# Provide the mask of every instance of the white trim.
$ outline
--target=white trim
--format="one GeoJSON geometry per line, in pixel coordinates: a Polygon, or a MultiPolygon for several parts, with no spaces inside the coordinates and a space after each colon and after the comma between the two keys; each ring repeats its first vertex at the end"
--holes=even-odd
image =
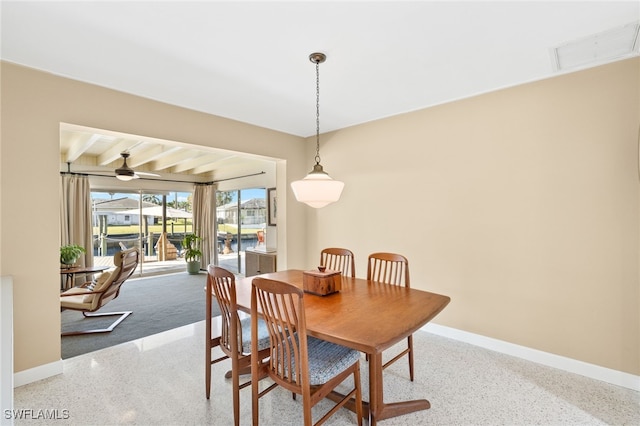
{"type": "Polygon", "coordinates": [[[569,358],[518,345],[492,338],[452,328],[432,323],[428,323],[422,330],[438,335],[467,343],[548,366],[602,381],[637,391],[640,391],[640,376],[627,373],[569,358]]]}
{"type": "MultiPolygon", "coordinates": [[[[14,368],[13,355],[13,284],[11,276],[1,276],[0,279],[0,408],[3,415],[8,410],[13,410],[13,372],[14,368]]],[[[2,415],[0,420],[0,424],[5,425],[13,425],[13,418],[2,415]]]]}
{"type": "Polygon", "coordinates": [[[62,359],[51,363],[42,365],[26,370],[21,371],[14,374],[14,387],[17,387],[48,378],[63,373],[63,364],[62,359]]]}

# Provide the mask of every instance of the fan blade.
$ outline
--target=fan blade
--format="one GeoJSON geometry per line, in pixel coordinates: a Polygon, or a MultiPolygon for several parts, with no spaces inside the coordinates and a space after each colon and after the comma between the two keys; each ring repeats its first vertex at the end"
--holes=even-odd
{"type": "Polygon", "coordinates": [[[138,175],[142,175],[151,176],[160,177],[160,175],[159,174],[143,172],[134,172],[138,175]]]}

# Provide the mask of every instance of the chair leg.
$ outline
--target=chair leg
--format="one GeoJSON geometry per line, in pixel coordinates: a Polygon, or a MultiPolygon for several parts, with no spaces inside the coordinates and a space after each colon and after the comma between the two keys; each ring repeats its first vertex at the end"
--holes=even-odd
{"type": "MultiPolygon", "coordinates": [[[[207,357],[206,355],[205,366],[205,385],[206,399],[210,399],[211,379],[211,357],[209,354],[207,357]]],[[[210,348],[207,348],[207,351],[210,352],[210,348]]]]}
{"type": "Polygon", "coordinates": [[[240,416],[239,412],[240,408],[240,397],[239,393],[240,389],[239,378],[238,366],[236,361],[235,368],[232,368],[232,377],[233,399],[234,426],[239,426],[240,422],[239,416],[240,416]]]}
{"type": "Polygon", "coordinates": [[[413,342],[412,335],[408,336],[408,346],[409,350],[408,355],[409,365],[410,379],[413,383],[414,379],[414,359],[413,342]]]}
{"type": "MultiPolygon", "coordinates": [[[[383,370],[405,355],[409,356],[408,357],[409,368],[410,380],[414,382],[414,365],[413,346],[413,342],[412,335],[407,337],[407,348],[398,354],[393,358],[387,361],[382,367],[383,370]]],[[[367,353],[366,358],[369,362],[369,357],[367,353]]]]}
{"type": "Polygon", "coordinates": [[[205,381],[206,399],[210,399],[211,381],[211,372],[212,358],[211,354],[212,346],[212,339],[208,336],[206,336],[205,361],[205,381]]]}
{"type": "Polygon", "coordinates": [[[310,396],[306,395],[303,395],[303,411],[304,425],[307,426],[312,426],[313,424],[310,396]]]}
{"type": "Polygon", "coordinates": [[[108,316],[118,316],[119,318],[114,321],[109,327],[100,329],[85,330],[65,332],[61,333],[61,336],[81,335],[85,334],[102,333],[110,332],[132,313],[132,311],[125,311],[123,312],[97,313],[91,313],[83,312],[84,317],[87,318],[99,317],[108,316]]]}
{"type": "MultiPolygon", "coordinates": [[[[257,378],[258,378],[257,372],[252,372],[252,387],[251,385],[252,391],[252,426],[258,426],[259,412],[259,400],[260,394],[258,386],[258,382],[257,378]]],[[[251,366],[254,368],[257,364],[251,366]]]]}
{"type": "Polygon", "coordinates": [[[356,404],[356,410],[357,422],[358,426],[362,426],[362,419],[363,415],[362,408],[362,392],[360,376],[360,371],[359,367],[354,369],[354,383],[356,390],[355,400],[356,404]]]}

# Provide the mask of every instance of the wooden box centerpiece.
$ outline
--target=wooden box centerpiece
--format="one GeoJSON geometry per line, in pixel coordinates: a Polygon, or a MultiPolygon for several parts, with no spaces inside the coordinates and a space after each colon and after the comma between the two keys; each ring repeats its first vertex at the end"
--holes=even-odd
{"type": "Polygon", "coordinates": [[[318,270],[303,271],[303,290],[308,293],[323,296],[337,292],[341,290],[341,271],[327,270],[323,267],[319,267],[318,270]]]}

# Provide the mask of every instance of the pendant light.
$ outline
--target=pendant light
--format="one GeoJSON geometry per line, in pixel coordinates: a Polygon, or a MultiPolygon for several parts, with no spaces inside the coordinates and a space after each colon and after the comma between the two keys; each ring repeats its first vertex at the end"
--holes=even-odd
{"type": "Polygon", "coordinates": [[[309,57],[310,61],[315,63],[316,69],[316,149],[315,164],[312,171],[305,177],[301,180],[292,182],[291,186],[297,201],[302,202],[314,208],[320,208],[339,200],[342,191],[345,183],[334,180],[324,171],[320,163],[319,148],[319,135],[320,131],[319,120],[319,64],[326,60],[326,55],[322,53],[312,53],[309,57]]]}

